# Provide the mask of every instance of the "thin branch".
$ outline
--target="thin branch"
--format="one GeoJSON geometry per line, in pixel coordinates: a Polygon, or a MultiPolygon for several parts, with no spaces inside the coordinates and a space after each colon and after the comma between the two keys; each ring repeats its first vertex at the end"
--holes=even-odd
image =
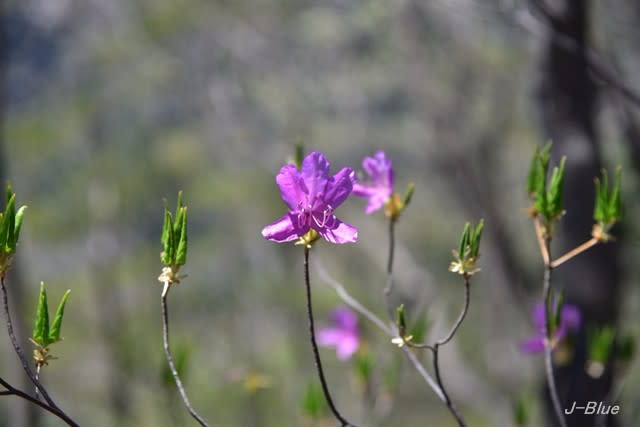
{"type": "Polygon", "coordinates": [[[389,327],[377,316],[365,307],[347,292],[343,285],[333,278],[324,267],[321,262],[316,260],[314,261],[314,265],[321,279],[335,291],[338,295],[346,304],[366,318],[391,337],[395,336],[393,329],[389,327]]]}
{"type": "Polygon", "coordinates": [[[40,407],[54,415],[64,420],[68,424],[74,426],[78,425],[74,423],[70,423],[65,419],[61,416],[60,411],[55,408],[14,387],[2,378],[0,378],[0,384],[8,390],[4,391],[0,391],[0,396],[9,396],[13,395],[24,399],[40,407]]]}
{"type": "Polygon", "coordinates": [[[535,216],[533,220],[535,228],[536,236],[539,247],[543,260],[545,266],[549,264],[550,260],[549,250],[545,242],[546,241],[545,236],[546,233],[542,225],[538,216],[535,216]]]}
{"type": "Polygon", "coordinates": [[[19,344],[13,329],[13,325],[10,314],[8,296],[4,276],[0,276],[0,286],[2,290],[4,311],[6,319],[8,335],[16,353],[20,359],[23,369],[36,388],[41,393],[47,404],[57,416],[66,422],[69,426],[77,426],[77,424],[63,411],[57,406],[30,367],[22,349],[19,344]]]}
{"type": "Polygon", "coordinates": [[[192,406],[187,396],[186,392],[174,363],[170,350],[169,341],[169,325],[167,305],[167,299],[168,291],[170,288],[170,281],[164,281],[164,288],[161,297],[163,328],[163,344],[165,356],[184,404],[184,405],[190,414],[201,426],[208,427],[207,423],[195,410],[192,406]]]}
{"type": "Polygon", "coordinates": [[[589,249],[599,243],[599,240],[595,238],[592,238],[587,241],[571,250],[566,253],[560,257],[554,260],[550,264],[550,268],[555,268],[566,262],[576,256],[589,249]]]}
{"type": "MultiPolygon", "coordinates": [[[[549,262],[545,266],[543,282],[543,292],[542,296],[545,312],[545,344],[544,348],[545,364],[545,368],[549,392],[551,401],[558,421],[562,427],[567,427],[557,390],[553,371],[552,354],[552,340],[550,303],[551,295],[551,278],[553,268],[549,262]]],[[[550,254],[550,238],[545,238],[545,250],[550,254]]]]}
{"type": "Polygon", "coordinates": [[[389,219],[388,233],[389,243],[387,266],[387,278],[386,285],[384,289],[384,294],[387,298],[392,294],[394,284],[393,279],[393,267],[395,247],[395,235],[394,231],[395,225],[395,219],[389,219]]]}
{"type": "Polygon", "coordinates": [[[457,320],[450,331],[445,337],[438,341],[432,346],[426,347],[432,350],[433,356],[433,365],[437,383],[442,391],[444,396],[445,402],[450,411],[458,423],[460,427],[466,427],[465,421],[450,398],[443,383],[440,372],[439,361],[439,350],[440,346],[447,344],[453,337],[459,328],[465,318],[468,311],[470,300],[470,286],[469,275],[465,274],[465,304],[457,320]]]}
{"type": "MultiPolygon", "coordinates": [[[[464,420],[451,400],[444,386],[440,375],[438,359],[438,352],[439,346],[447,343],[453,336],[464,319],[468,310],[469,302],[469,276],[465,275],[466,296],[465,305],[461,314],[451,331],[444,339],[437,342],[433,347],[425,346],[431,349],[433,354],[433,363],[436,380],[440,392],[439,395],[451,413],[458,423],[460,427],[466,427],[464,420]]],[[[391,308],[389,299],[393,284],[393,272],[394,250],[395,244],[394,229],[395,219],[389,219],[389,244],[387,268],[387,283],[384,290],[387,309],[391,320],[393,320],[393,311],[391,308]]],[[[403,346],[404,351],[407,356],[413,353],[403,346]]],[[[418,367],[414,362],[414,366],[418,367]]]]}
{"type": "MultiPolygon", "coordinates": [[[[319,274],[326,284],[333,288],[343,302],[366,318],[374,324],[391,338],[397,337],[398,333],[395,327],[389,327],[378,317],[366,308],[347,292],[343,285],[333,278],[322,265],[321,263],[316,261],[314,265],[318,270],[319,274]]],[[[415,355],[405,346],[400,348],[427,384],[441,401],[445,403],[444,395],[434,380],[415,355]]]]}
{"type": "Polygon", "coordinates": [[[453,337],[457,331],[464,320],[468,311],[470,302],[470,276],[466,274],[464,275],[465,283],[465,301],[464,306],[457,320],[450,331],[449,334],[442,339],[436,342],[435,347],[443,345],[448,343],[453,337]]]}
{"type": "Polygon", "coordinates": [[[355,425],[348,422],[340,413],[337,409],[333,401],[329,391],[327,382],[324,374],[321,360],[315,336],[314,320],[312,306],[311,290],[309,268],[309,247],[305,245],[304,252],[304,273],[306,289],[308,318],[309,322],[309,334],[318,374],[324,394],[326,400],[333,414],[340,422],[342,427],[355,427],[355,425]]]}

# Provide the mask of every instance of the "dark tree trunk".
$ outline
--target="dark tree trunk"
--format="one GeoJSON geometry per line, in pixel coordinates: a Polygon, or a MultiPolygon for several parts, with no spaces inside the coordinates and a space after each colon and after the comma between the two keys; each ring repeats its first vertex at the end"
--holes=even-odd
{"type": "MultiPolygon", "coordinates": [[[[554,3],[561,7],[555,10],[555,18],[550,21],[540,63],[541,78],[537,93],[545,139],[553,140],[554,161],[558,161],[561,155],[567,155],[565,190],[565,208],[567,212],[560,222],[557,237],[553,243],[553,252],[556,256],[590,238],[594,197],[593,178],[599,174],[602,167],[597,130],[597,91],[584,58],[578,51],[587,45],[589,32],[589,0],[565,0],[554,3]],[[573,40],[578,48],[570,52],[558,42],[558,33],[573,40]]],[[[616,244],[600,245],[559,267],[554,277],[554,287],[566,289],[567,302],[580,306],[583,316],[583,327],[577,341],[575,355],[569,364],[555,367],[559,393],[563,407],[571,407],[573,401],[582,406],[588,401],[606,401],[611,386],[612,374],[610,368],[598,379],[591,378],[584,370],[586,356],[585,333],[590,327],[615,324],[617,316],[617,301],[620,277],[616,244]]],[[[568,425],[574,427],[588,427],[597,425],[598,417],[576,413],[567,417],[568,425]]],[[[557,425],[549,402],[545,391],[549,425],[557,425]]],[[[607,425],[614,425],[612,420],[607,425]]]]}

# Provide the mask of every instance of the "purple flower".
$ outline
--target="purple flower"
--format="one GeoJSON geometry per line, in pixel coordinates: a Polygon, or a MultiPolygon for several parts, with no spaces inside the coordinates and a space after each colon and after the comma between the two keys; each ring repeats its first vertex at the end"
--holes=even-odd
{"type": "Polygon", "coordinates": [[[348,308],[342,307],[335,310],[332,314],[332,321],[334,326],[321,329],[318,332],[318,343],[322,346],[331,347],[335,347],[337,356],[340,360],[345,360],[349,358],[357,351],[360,341],[359,333],[357,324],[358,320],[356,314],[348,308]]]}
{"type": "Polygon", "coordinates": [[[392,196],[394,181],[394,172],[392,166],[392,161],[387,157],[383,151],[378,151],[374,157],[366,157],[363,161],[363,167],[369,176],[369,181],[365,183],[356,182],[353,187],[353,191],[354,195],[367,198],[368,203],[365,209],[366,214],[370,214],[381,208],[388,199],[392,196]]]}
{"type": "Polygon", "coordinates": [[[357,232],[356,228],[339,220],[334,214],[334,210],[343,203],[352,191],[354,178],[354,171],[350,168],[343,168],[333,176],[329,176],[330,164],[320,152],[312,152],[304,158],[300,172],[291,163],[282,167],[275,180],[280,189],[282,198],[290,212],[263,228],[262,234],[266,239],[281,243],[298,239],[312,229],[329,242],[339,244],[357,241],[357,232]]]}
{"type": "MultiPolygon", "coordinates": [[[[545,345],[545,309],[543,303],[537,303],[532,311],[532,317],[537,330],[537,334],[521,343],[521,350],[526,353],[538,353],[544,351],[545,345]]],[[[553,349],[558,343],[564,339],[569,330],[574,331],[579,329],[581,322],[581,317],[579,309],[575,306],[570,304],[564,304],[562,309],[560,325],[555,332],[551,344],[553,349]]]]}

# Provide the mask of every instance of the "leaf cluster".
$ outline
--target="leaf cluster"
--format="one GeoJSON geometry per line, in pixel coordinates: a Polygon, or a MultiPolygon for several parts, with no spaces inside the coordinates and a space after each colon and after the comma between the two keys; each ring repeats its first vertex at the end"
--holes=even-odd
{"type": "Polygon", "coordinates": [[[566,161],[566,157],[563,156],[559,166],[553,168],[550,179],[547,179],[549,169],[550,155],[552,145],[550,142],[541,148],[537,147],[532,159],[528,176],[527,185],[527,191],[533,203],[533,211],[534,215],[541,215],[547,224],[557,220],[564,214],[563,203],[564,179],[564,173],[566,161]]]}
{"type": "Polygon", "coordinates": [[[479,251],[482,234],[484,227],[484,221],[481,219],[475,226],[470,222],[465,223],[459,242],[458,249],[453,251],[454,259],[449,268],[450,271],[464,275],[471,275],[478,271],[475,266],[479,255],[479,251]]]}
{"type": "Polygon", "coordinates": [[[163,250],[161,253],[161,261],[166,267],[170,267],[175,274],[180,267],[186,263],[187,249],[187,208],[183,203],[181,190],[178,194],[177,204],[175,212],[175,216],[169,211],[165,200],[164,213],[164,221],[161,239],[163,250]]]}
{"type": "Polygon", "coordinates": [[[56,310],[53,322],[50,325],[46,289],[44,283],[41,283],[40,291],[39,295],[32,340],[41,347],[45,348],[52,344],[61,340],[60,333],[65,307],[70,291],[69,289],[64,293],[56,310]]]}
{"type": "Polygon", "coordinates": [[[593,218],[605,232],[611,228],[622,217],[621,186],[621,168],[616,169],[614,184],[612,188],[609,187],[608,176],[606,170],[602,170],[602,179],[595,178],[595,204],[593,218]]]}
{"type": "Polygon", "coordinates": [[[23,206],[16,210],[15,203],[16,196],[12,189],[10,184],[6,185],[6,206],[4,212],[0,212],[0,273],[4,275],[8,269],[11,255],[15,253],[20,234],[24,213],[27,206],[23,206]]]}

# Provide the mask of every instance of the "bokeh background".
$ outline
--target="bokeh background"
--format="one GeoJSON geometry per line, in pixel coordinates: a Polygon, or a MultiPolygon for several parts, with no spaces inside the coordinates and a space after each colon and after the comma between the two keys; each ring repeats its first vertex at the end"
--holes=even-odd
{"type": "MultiPolygon", "coordinates": [[[[559,18],[551,24],[531,3],[502,0],[130,0],[8,0],[2,3],[1,176],[12,182],[20,203],[29,205],[9,287],[11,306],[27,350],[40,280],[47,284],[51,304],[71,288],[62,341],[51,349],[60,358],[44,369],[42,379],[59,404],[83,426],[189,426],[190,420],[164,370],[161,335],[159,261],[163,198],[172,206],[180,189],[189,207],[190,240],[186,279],[172,290],[169,299],[172,347],[187,358],[183,377],[194,407],[218,426],[333,426],[330,416],[313,421],[303,407],[303,396],[316,377],[308,341],[300,248],[264,241],[259,230],[285,211],[273,176],[293,153],[295,140],[302,139],[306,149],[324,151],[335,169],[347,165],[360,169],[361,158],[383,148],[394,161],[398,191],[415,181],[414,201],[397,226],[395,303],[404,302],[414,321],[429,321],[428,339],[439,337],[454,320],[463,301],[463,283],[446,269],[465,220],[486,219],[480,274],[474,277],[470,314],[454,341],[442,351],[443,377],[455,402],[473,426],[511,426],[513,400],[523,395],[531,406],[532,426],[546,425],[541,356],[522,355],[518,343],[535,332],[528,313],[540,294],[542,265],[527,207],[524,183],[533,148],[553,137],[554,155],[569,154],[568,174],[567,210],[584,214],[576,232],[563,234],[557,252],[589,238],[593,177],[600,167],[624,166],[625,221],[616,231],[616,246],[559,272],[557,283],[593,324],[618,324],[621,331],[639,338],[638,237],[638,106],[597,75],[580,54],[580,34],[618,80],[640,90],[640,6],[626,0],[549,2],[559,18]],[[557,41],[576,36],[573,51],[557,41]]],[[[368,391],[354,371],[354,361],[339,361],[331,349],[322,349],[330,386],[343,413],[362,426],[454,426],[452,417],[383,333],[361,318],[361,328],[373,365],[368,391]]],[[[318,245],[312,256],[370,310],[382,316],[387,240],[383,215],[364,216],[362,200],[350,199],[340,210],[340,216],[360,229],[359,243],[345,246],[318,245]]],[[[599,388],[619,394],[622,412],[617,425],[640,424],[640,368],[633,363],[599,388]]],[[[0,426],[53,426],[61,423],[11,397],[0,398],[0,426]]],[[[311,271],[317,322],[324,325],[340,300],[322,279],[315,264],[311,271]]],[[[6,337],[0,351],[2,377],[20,385],[24,378],[6,337]]]]}

